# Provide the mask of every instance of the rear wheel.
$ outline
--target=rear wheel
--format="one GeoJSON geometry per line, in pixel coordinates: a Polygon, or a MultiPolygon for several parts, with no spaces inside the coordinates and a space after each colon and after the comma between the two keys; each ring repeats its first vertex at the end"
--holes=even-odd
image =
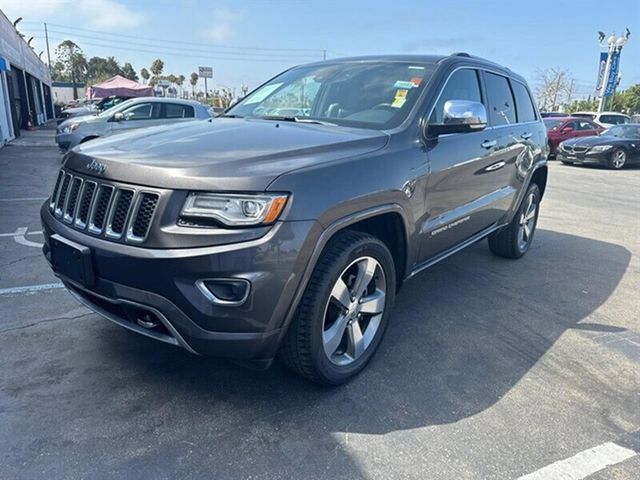
{"type": "Polygon", "coordinates": [[[627,157],[626,151],[622,149],[617,149],[610,155],[609,162],[609,168],[618,170],[621,169],[625,166],[627,157]]]}
{"type": "Polygon", "coordinates": [[[375,237],[359,232],[347,231],[332,239],[319,260],[306,289],[293,321],[284,340],[280,355],[286,365],[296,373],[319,384],[337,385],[345,382],[361,371],[375,353],[384,333],[395,297],[396,281],[393,259],[385,244],[375,237]]]}
{"type": "Polygon", "coordinates": [[[521,257],[529,250],[534,235],[538,217],[540,201],[541,197],[539,188],[537,184],[531,184],[528,189],[518,210],[510,224],[489,236],[488,241],[490,249],[495,255],[507,258],[516,259],[521,257]]]}

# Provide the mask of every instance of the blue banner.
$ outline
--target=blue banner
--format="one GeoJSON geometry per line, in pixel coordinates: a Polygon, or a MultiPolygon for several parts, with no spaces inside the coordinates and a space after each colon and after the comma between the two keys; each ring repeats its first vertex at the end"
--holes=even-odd
{"type": "Polygon", "coordinates": [[[606,84],[604,95],[606,97],[613,95],[613,93],[616,87],[619,70],[620,53],[618,51],[614,51],[611,56],[609,74],[606,84]]]}

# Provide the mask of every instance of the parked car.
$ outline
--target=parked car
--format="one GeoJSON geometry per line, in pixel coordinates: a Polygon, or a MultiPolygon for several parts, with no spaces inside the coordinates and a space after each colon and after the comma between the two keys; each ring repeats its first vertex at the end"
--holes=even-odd
{"type": "Polygon", "coordinates": [[[543,118],[562,117],[567,117],[571,115],[572,114],[560,112],[540,112],[541,117],[543,118]]]}
{"type": "Polygon", "coordinates": [[[585,118],[593,121],[606,128],[616,125],[630,122],[630,117],[624,114],[616,112],[576,112],[571,115],[579,118],[585,118]]]}
{"type": "Polygon", "coordinates": [[[621,169],[627,165],[640,163],[640,123],[633,123],[614,126],[604,131],[598,136],[571,139],[561,143],[556,157],[563,163],[569,165],[578,164],[593,164],[607,166],[612,169],[621,169]]]}
{"type": "Polygon", "coordinates": [[[206,106],[194,101],[153,97],[141,97],[126,101],[97,115],[91,115],[68,119],[58,126],[55,140],[62,151],[66,151],[81,143],[98,138],[133,129],[198,119],[210,118],[210,114],[206,106]]]}
{"type": "Polygon", "coordinates": [[[67,119],[81,116],[94,115],[107,110],[131,98],[127,96],[117,96],[113,95],[100,99],[96,99],[84,101],[81,105],[74,107],[64,109],[59,116],[58,121],[58,125],[67,119]]]}
{"type": "Polygon", "coordinates": [[[51,196],[41,209],[46,257],[58,277],[80,302],[121,326],[192,352],[228,357],[267,367],[278,352],[290,369],[320,384],[341,384],[362,370],[377,350],[392,314],[395,295],[405,281],[470,244],[486,238],[494,255],[515,259],[525,255],[531,246],[547,178],[545,128],[524,78],[496,64],[464,53],[450,56],[407,55],[339,59],[295,67],[268,81],[214,121],[132,132],[78,146],[66,155],[51,196]],[[305,117],[260,115],[274,108],[309,109],[305,117]]]}
{"type": "Polygon", "coordinates": [[[559,144],[563,141],[570,138],[598,135],[602,131],[606,129],[592,121],[583,118],[573,117],[567,117],[565,118],[545,118],[544,123],[547,130],[549,149],[549,153],[551,156],[555,155],[559,144]]]}

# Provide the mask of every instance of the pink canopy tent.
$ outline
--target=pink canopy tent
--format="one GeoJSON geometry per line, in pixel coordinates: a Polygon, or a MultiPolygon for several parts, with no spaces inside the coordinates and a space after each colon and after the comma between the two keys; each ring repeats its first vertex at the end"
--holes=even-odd
{"type": "Polygon", "coordinates": [[[87,93],[87,98],[103,98],[112,95],[135,97],[150,96],[154,95],[153,87],[141,84],[127,78],[117,75],[108,80],[88,88],[87,93]]]}

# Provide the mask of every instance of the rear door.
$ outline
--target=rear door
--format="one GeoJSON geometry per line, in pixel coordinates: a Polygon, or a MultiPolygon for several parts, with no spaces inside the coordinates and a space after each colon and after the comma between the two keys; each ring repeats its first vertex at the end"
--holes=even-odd
{"type": "MultiPolygon", "coordinates": [[[[496,200],[494,193],[499,189],[496,170],[501,169],[496,136],[493,129],[487,128],[483,131],[441,135],[428,146],[428,154],[431,170],[427,186],[426,202],[427,220],[420,228],[421,238],[420,261],[424,262],[457,245],[489,226],[496,217],[494,211],[496,200]]],[[[429,123],[442,123],[445,102],[449,100],[469,100],[479,102],[486,102],[481,87],[479,72],[475,69],[466,67],[455,71],[449,77],[441,91],[429,119],[429,123]]]]}
{"type": "Polygon", "coordinates": [[[163,123],[176,123],[193,120],[195,116],[194,106],[184,104],[167,102],[162,104],[163,108],[160,116],[164,119],[163,123]]]}

